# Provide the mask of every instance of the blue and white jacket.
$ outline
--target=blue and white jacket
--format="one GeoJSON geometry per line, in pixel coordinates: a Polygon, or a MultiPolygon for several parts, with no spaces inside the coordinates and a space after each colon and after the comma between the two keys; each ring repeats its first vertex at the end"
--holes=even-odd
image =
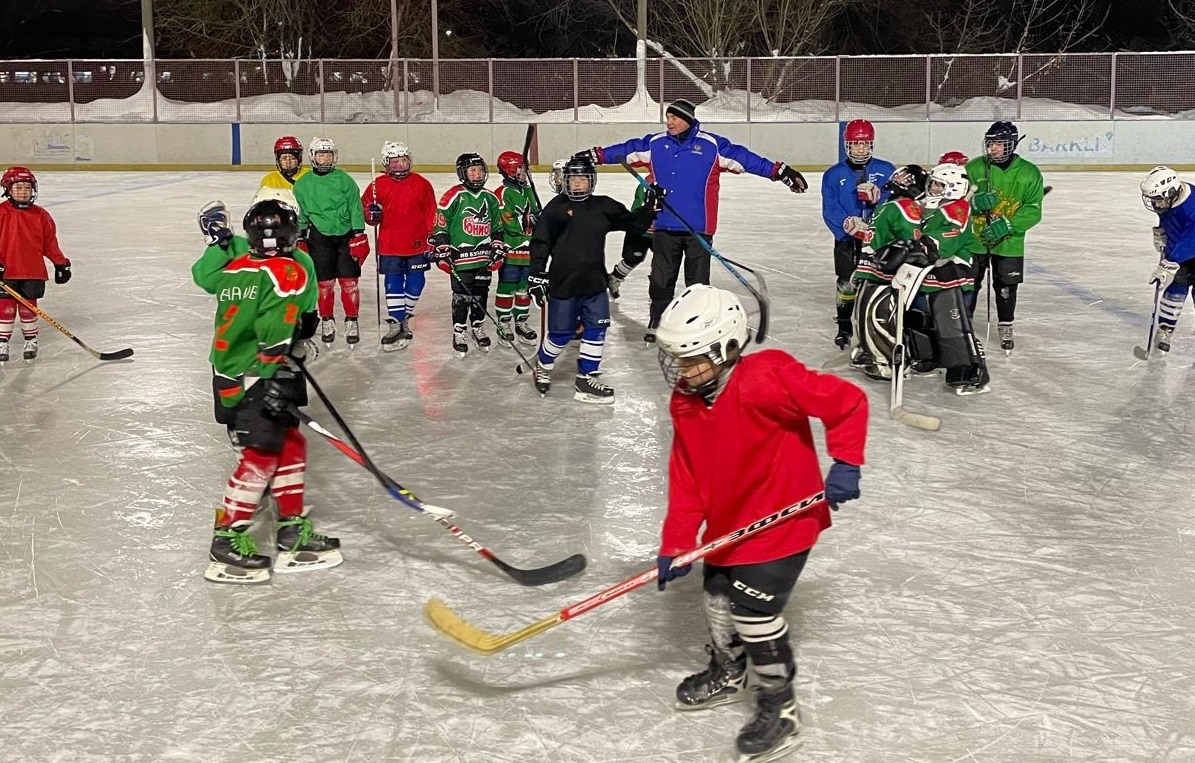
{"type": "MultiPolygon", "coordinates": [[[[616,164],[625,160],[632,166],[649,168],[657,184],[666,189],[666,201],[698,232],[712,235],[716,231],[720,182],[719,177],[722,172],[747,173],[775,180],[775,174],[780,163],[769,160],[723,137],[702,131],[699,122],[695,120],[683,144],[665,131],[596,149],[601,164],[616,164]]],[[[654,229],[660,231],[689,232],[686,226],[666,205],[656,218],[654,229]]]]}
{"type": "Polygon", "coordinates": [[[888,190],[882,190],[879,200],[873,208],[858,198],[856,187],[863,182],[871,182],[883,189],[884,184],[890,179],[895,170],[894,165],[887,161],[873,157],[859,169],[854,168],[845,160],[832,166],[823,174],[821,190],[823,221],[837,240],[846,240],[852,237],[843,230],[844,220],[849,217],[860,217],[868,221],[875,209],[886,201],[889,195],[888,190]]]}

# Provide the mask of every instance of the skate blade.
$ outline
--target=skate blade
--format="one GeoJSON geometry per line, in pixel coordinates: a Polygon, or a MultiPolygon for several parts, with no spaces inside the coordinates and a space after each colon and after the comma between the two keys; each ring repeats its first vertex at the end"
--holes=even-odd
{"type": "Polygon", "coordinates": [[[520,343],[526,346],[533,347],[538,347],[538,337],[534,339],[519,336],[517,340],[520,343]]]}
{"type": "Polygon", "coordinates": [[[674,704],[675,709],[684,712],[694,712],[741,702],[747,698],[747,692],[741,690],[731,694],[721,695],[698,705],[689,705],[677,700],[674,704]]]}
{"type": "Polygon", "coordinates": [[[980,388],[976,389],[972,387],[954,387],[956,396],[970,396],[984,394],[991,391],[991,386],[990,383],[980,388]]]}
{"type": "Polygon", "coordinates": [[[801,746],[805,738],[799,731],[781,741],[776,747],[763,753],[755,754],[739,753],[738,763],[768,763],[781,759],[801,746]]]}
{"type": "Polygon", "coordinates": [[[270,568],[254,569],[246,569],[212,561],[204,574],[206,580],[219,583],[244,584],[257,584],[268,583],[272,577],[270,568]]]}
{"type": "Polygon", "coordinates": [[[395,342],[390,344],[382,344],[381,348],[383,352],[394,352],[403,348],[395,342]]]}
{"type": "Polygon", "coordinates": [[[609,397],[595,397],[579,392],[574,392],[574,400],[587,404],[608,405],[614,404],[615,400],[613,396],[609,397]]]}
{"type": "Polygon", "coordinates": [[[319,552],[302,551],[294,552],[279,552],[274,562],[274,571],[280,573],[289,573],[310,571],[335,567],[344,562],[343,557],[338,549],[319,552]]]}
{"type": "Polygon", "coordinates": [[[502,339],[498,339],[497,342],[498,346],[502,348],[513,348],[513,343],[507,340],[502,339]]]}

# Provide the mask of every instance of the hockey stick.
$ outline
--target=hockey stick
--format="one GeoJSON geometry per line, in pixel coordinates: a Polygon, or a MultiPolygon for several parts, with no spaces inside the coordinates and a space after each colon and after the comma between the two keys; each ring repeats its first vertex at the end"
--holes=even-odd
{"type": "Polygon", "coordinates": [[[0,280],[0,287],[20,304],[34,312],[53,327],[58,330],[85,350],[98,360],[107,361],[122,360],[132,356],[135,352],[130,347],[113,352],[100,352],[93,349],[69,331],[41,309],[28,301],[6,283],[0,280]]]}
{"type": "MultiPolygon", "coordinates": [[[[758,324],[754,338],[757,344],[762,344],[766,338],[770,312],[770,303],[767,293],[766,283],[762,275],[750,268],[723,256],[707,241],[695,229],[671,204],[665,196],[660,198],[663,204],[685,227],[689,233],[709,254],[723,265],[751,294],[758,304],[760,312],[758,324]],[[747,281],[740,270],[750,273],[758,282],[758,288],[747,281]]],[[[622,167],[635,178],[638,183],[647,191],[650,187],[625,159],[621,163],[622,167]]]]}
{"type": "Polygon", "coordinates": [[[1133,351],[1135,357],[1141,360],[1149,360],[1152,354],[1157,327],[1161,300],[1165,289],[1169,285],[1164,285],[1162,281],[1158,281],[1155,287],[1154,305],[1145,347],[1135,346],[1133,351]]]}
{"type": "Polygon", "coordinates": [[[530,148],[536,132],[536,125],[530,122],[527,126],[525,141],[522,152],[522,158],[530,189],[535,200],[536,206],[542,210],[542,204],[534,184],[529,156],[530,148]]]}
{"type": "Polygon", "coordinates": [[[892,352],[891,368],[892,374],[890,393],[890,418],[910,426],[929,431],[937,431],[941,425],[941,419],[933,416],[906,411],[903,407],[903,387],[905,358],[904,317],[907,307],[910,306],[920,287],[932,268],[915,268],[909,265],[902,265],[893,280],[896,291],[896,343],[892,352]]]}
{"type": "MultiPolygon", "coordinates": [[[[487,318],[500,330],[502,326],[493,316],[485,305],[480,302],[474,295],[462,279],[456,267],[450,260],[445,260],[449,266],[450,272],[452,276],[460,285],[471,302],[480,306],[487,318]]],[[[530,363],[518,347],[516,342],[512,342],[511,347],[521,359],[522,363],[530,367],[530,363]]]]}
{"type": "MultiPolygon", "coordinates": [[[[379,331],[379,342],[381,335],[382,313],[381,303],[382,279],[380,268],[380,252],[378,245],[380,224],[373,226],[373,239],[375,262],[375,296],[377,315],[377,323],[379,331]]],[[[375,159],[371,158],[371,185],[372,203],[377,204],[376,181],[376,170],[375,159]]]]}
{"type": "MultiPolygon", "coordinates": [[[[424,613],[435,628],[461,646],[486,655],[491,655],[546,631],[655,580],[658,576],[658,568],[654,566],[649,569],[512,633],[498,635],[485,632],[467,623],[441,601],[433,597],[425,606],[424,613]]],[[[824,500],[824,492],[819,492],[799,502],[770,514],[750,524],[677,556],[673,562],[673,568],[685,567],[719,549],[733,545],[759,532],[807,511],[824,500]]]]}
{"type": "Polygon", "coordinates": [[[353,443],[357,450],[345,443],[300,410],[294,411],[300,420],[351,459],[367,469],[394,498],[409,507],[430,517],[467,545],[496,566],[516,582],[525,586],[536,586],[559,581],[575,575],[585,569],[587,562],[583,555],[577,554],[545,567],[526,569],[514,567],[503,561],[468,535],[458,526],[451,524],[447,519],[453,516],[453,511],[425,503],[408,490],[384,473],[370,460],[307,369],[304,364],[299,364],[304,375],[313,387],[333,418],[353,443]]]}

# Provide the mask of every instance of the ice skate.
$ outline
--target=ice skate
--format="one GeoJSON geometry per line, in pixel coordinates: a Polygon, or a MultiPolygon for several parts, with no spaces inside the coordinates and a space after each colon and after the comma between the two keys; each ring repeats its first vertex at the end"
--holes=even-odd
{"type": "Polygon", "coordinates": [[[497,342],[500,347],[508,348],[513,347],[515,339],[515,335],[511,325],[512,321],[509,319],[501,319],[496,332],[497,342]]]}
{"type": "Polygon", "coordinates": [[[469,348],[466,338],[466,329],[464,325],[460,324],[454,324],[452,339],[452,346],[458,358],[465,358],[468,352],[469,348]]]}
{"type": "Polygon", "coordinates": [[[266,555],[258,554],[256,545],[249,533],[250,521],[243,521],[226,528],[217,528],[214,533],[209,556],[210,562],[204,576],[207,580],[221,583],[254,584],[269,582],[271,575],[271,558],[266,555]]]}
{"type": "Polygon", "coordinates": [[[9,359],[9,344],[8,340],[0,340],[0,362],[7,362],[9,359]]]}
{"type": "Polygon", "coordinates": [[[408,313],[408,316],[401,321],[401,334],[396,344],[398,349],[404,349],[409,346],[413,338],[413,333],[410,331],[409,324],[411,317],[408,313]]]}
{"type": "Polygon", "coordinates": [[[745,654],[736,659],[729,659],[729,655],[721,655],[715,652],[712,646],[706,644],[706,651],[711,657],[707,668],[682,680],[676,689],[676,708],[680,710],[693,710],[710,708],[741,701],[746,698],[746,658],[745,654]]]}
{"type": "Polygon", "coordinates": [[[345,317],[345,340],[348,345],[353,346],[360,342],[360,336],[359,323],[357,318],[345,317]]]}
{"type": "Polygon", "coordinates": [[[537,359],[534,368],[534,379],[535,387],[543,398],[549,392],[551,384],[551,374],[552,366],[545,366],[537,359]]]}
{"type": "Polygon", "coordinates": [[[397,345],[402,336],[402,324],[397,320],[388,316],[385,320],[386,330],[385,334],[381,338],[380,342],[383,351],[391,352],[402,348],[397,345]]]}
{"type": "Polygon", "coordinates": [[[330,345],[334,342],[336,335],[336,325],[334,317],[322,318],[321,325],[321,339],[326,345],[330,345]]]}
{"type": "Polygon", "coordinates": [[[26,360],[32,360],[36,358],[38,353],[38,342],[36,337],[34,338],[26,339],[23,348],[23,358],[26,360]]]}
{"type": "Polygon", "coordinates": [[[852,336],[852,327],[850,321],[838,321],[838,330],[834,339],[834,343],[840,350],[844,350],[849,346],[852,336]]]}
{"type": "Polygon", "coordinates": [[[518,340],[524,344],[531,346],[537,346],[539,341],[538,333],[530,327],[526,316],[515,319],[515,332],[518,340]]]}
{"type": "Polygon", "coordinates": [[[612,404],[614,400],[614,389],[600,382],[599,375],[595,374],[577,374],[575,381],[575,390],[574,399],[581,402],[596,404],[612,404]]]}
{"type": "Polygon", "coordinates": [[[491,340],[485,332],[484,322],[477,321],[472,324],[472,335],[479,349],[483,352],[489,352],[491,348],[491,340]]]}
{"type": "Polygon", "coordinates": [[[343,562],[339,539],[318,534],[313,531],[311,520],[303,515],[289,518],[280,518],[277,526],[276,541],[279,552],[274,563],[274,571],[282,573],[307,571],[335,567],[343,562]]]}
{"type": "Polygon", "coordinates": [[[1013,331],[1013,326],[1011,322],[1002,322],[998,324],[998,335],[1002,350],[1008,355],[1010,355],[1015,346],[1013,331]]]}
{"type": "Polygon", "coordinates": [[[736,747],[739,754],[739,763],[765,763],[778,760],[799,746],[803,740],[800,736],[801,728],[800,714],[796,704],[792,683],[787,683],[776,689],[756,689],[756,713],[741,730],[736,739],[736,747]]]}
{"type": "Polygon", "coordinates": [[[1171,338],[1174,330],[1174,326],[1169,326],[1159,325],[1156,330],[1156,336],[1155,347],[1159,352],[1166,353],[1170,351],[1171,347],[1171,338]]]}

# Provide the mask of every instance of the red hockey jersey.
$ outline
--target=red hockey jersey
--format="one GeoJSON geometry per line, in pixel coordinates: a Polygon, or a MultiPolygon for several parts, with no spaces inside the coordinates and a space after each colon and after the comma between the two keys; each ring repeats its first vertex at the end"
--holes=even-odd
{"type": "MultiPolygon", "coordinates": [[[[862,389],[843,379],[811,370],[782,350],[766,350],[741,357],[712,407],[699,396],[674,392],[670,404],[675,433],[670,460],[668,509],[662,528],[660,555],[676,556],[696,546],[700,527],[705,523],[704,539],[711,540],[738,529],[825,488],[810,423],[812,417],[823,423],[829,456],[854,465],[863,465],[868,419],[868,401],[862,389]]],[[[706,558],[710,563],[724,566],[768,562],[809,549],[832,521],[825,503],[706,558]]]]}
{"type": "Polygon", "coordinates": [[[35,204],[25,209],[19,209],[6,201],[0,204],[0,261],[5,265],[4,278],[10,280],[48,280],[48,272],[44,261],[47,257],[54,265],[66,265],[70,262],[64,255],[57,240],[55,222],[48,211],[35,204]]]}
{"type": "Polygon", "coordinates": [[[363,210],[367,210],[368,205],[375,200],[383,207],[382,221],[379,227],[378,254],[385,256],[409,256],[426,253],[429,249],[428,237],[433,232],[437,203],[434,191],[429,181],[420,174],[413,172],[404,179],[398,180],[387,174],[378,175],[375,181],[367,185],[361,197],[363,210]]]}

